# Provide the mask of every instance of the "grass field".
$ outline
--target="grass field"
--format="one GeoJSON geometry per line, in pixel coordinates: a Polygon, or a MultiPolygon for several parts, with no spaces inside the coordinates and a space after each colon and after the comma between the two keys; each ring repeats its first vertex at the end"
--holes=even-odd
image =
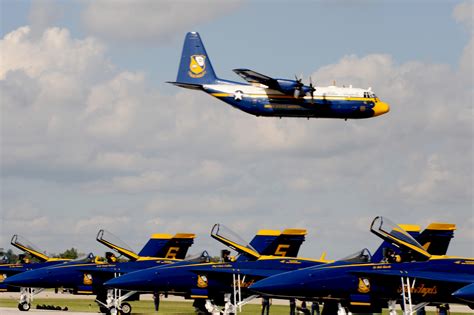
{"type": "MultiPolygon", "coordinates": [[[[153,302],[149,300],[143,301],[134,301],[129,303],[132,305],[132,314],[153,314],[186,315],[194,314],[194,310],[191,301],[162,301],[160,305],[160,310],[157,314],[154,310],[153,302]]],[[[69,311],[76,312],[89,312],[98,313],[98,307],[96,303],[89,299],[84,299],[44,298],[39,298],[34,300],[32,307],[32,309],[35,309],[37,305],[42,305],[42,304],[58,306],[62,308],[67,306],[69,311]]],[[[247,315],[251,315],[260,314],[262,308],[257,304],[249,304],[244,306],[240,314],[247,315]]],[[[271,308],[270,314],[277,315],[289,314],[289,307],[286,305],[273,305],[271,308]]],[[[18,303],[15,299],[0,299],[0,307],[9,307],[16,308],[18,303]]],[[[451,315],[464,315],[467,313],[458,313],[452,312],[451,315]]],[[[434,315],[436,312],[427,312],[427,314],[434,315]]],[[[388,314],[388,312],[384,309],[383,315],[388,314]]]]}

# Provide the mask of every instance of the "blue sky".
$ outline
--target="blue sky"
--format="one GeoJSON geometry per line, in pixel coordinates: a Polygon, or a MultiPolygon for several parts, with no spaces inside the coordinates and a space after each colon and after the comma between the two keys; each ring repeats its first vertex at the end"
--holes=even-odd
{"type": "Polygon", "coordinates": [[[459,226],[451,251],[458,255],[473,255],[472,145],[472,3],[451,1],[304,1],[160,2],[143,0],[136,2],[92,1],[2,1],[1,49],[5,60],[0,72],[2,112],[2,189],[0,245],[6,248],[12,233],[20,233],[54,253],[74,245],[84,251],[100,249],[93,237],[100,228],[107,228],[137,249],[152,232],[195,232],[199,236],[194,250],[220,247],[206,235],[214,222],[224,223],[248,238],[260,228],[307,227],[308,239],[302,249],[302,255],[316,257],[325,249],[331,259],[343,256],[364,246],[373,247],[379,242],[367,232],[371,219],[380,214],[391,217],[395,222],[425,225],[432,221],[450,221],[459,226]],[[333,82],[374,88],[379,97],[391,104],[390,114],[372,120],[343,122],[333,120],[259,119],[234,110],[202,93],[182,90],[163,82],[175,79],[184,33],[199,30],[219,77],[237,79],[231,70],[243,66],[275,77],[311,76],[319,86],[333,82]]]}

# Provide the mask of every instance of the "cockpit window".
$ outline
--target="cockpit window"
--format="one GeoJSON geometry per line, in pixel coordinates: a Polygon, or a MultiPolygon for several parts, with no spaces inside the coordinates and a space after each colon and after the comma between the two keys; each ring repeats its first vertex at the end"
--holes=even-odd
{"type": "Polygon", "coordinates": [[[366,263],[371,261],[371,257],[372,257],[369,250],[366,248],[363,249],[353,254],[339,260],[341,260],[347,262],[362,263],[366,263]]]}
{"type": "Polygon", "coordinates": [[[211,258],[207,251],[203,251],[203,252],[197,255],[191,256],[185,259],[185,261],[189,262],[204,263],[210,262],[211,258]]]}

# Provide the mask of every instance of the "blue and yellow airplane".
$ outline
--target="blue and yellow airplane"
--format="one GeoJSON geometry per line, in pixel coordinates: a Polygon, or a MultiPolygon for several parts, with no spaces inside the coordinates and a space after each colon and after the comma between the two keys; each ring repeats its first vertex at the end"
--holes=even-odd
{"type": "MultiPolygon", "coordinates": [[[[205,259],[180,263],[170,266],[158,267],[131,273],[109,281],[106,285],[122,289],[154,292],[158,291],[169,294],[191,295],[196,298],[200,297],[200,304],[194,305],[204,311],[217,310],[224,304],[224,314],[232,313],[237,307],[246,303],[255,294],[248,290],[248,286],[257,281],[273,275],[292,270],[329,263],[323,256],[319,259],[310,259],[297,257],[299,246],[290,251],[287,242],[275,243],[271,251],[258,253],[253,250],[253,246],[244,246],[242,242],[237,242],[231,233],[226,233],[221,226],[216,225],[211,232],[212,237],[240,253],[236,260],[211,263],[205,259]]],[[[433,223],[420,233],[420,227],[413,225],[403,225],[403,229],[418,239],[429,252],[445,252],[453,235],[455,225],[433,223]]],[[[393,250],[396,254],[400,250],[388,242],[383,242],[377,251],[375,255],[381,255],[388,250],[393,250]]],[[[294,229],[282,233],[282,235],[289,234],[295,240],[307,231],[294,229]]],[[[264,231],[269,235],[278,235],[279,231],[264,231]]]]}
{"type": "Polygon", "coordinates": [[[351,312],[380,313],[382,308],[389,307],[391,314],[396,311],[394,307],[398,303],[402,304],[406,314],[412,314],[419,309],[429,304],[440,306],[449,303],[462,303],[474,308],[474,258],[452,257],[444,255],[432,255],[417,241],[407,233],[399,226],[382,217],[376,217],[371,224],[371,232],[383,239],[385,243],[390,243],[400,250],[397,256],[392,250],[387,250],[384,258],[380,260],[370,255],[369,251],[365,249],[344,259],[328,264],[280,274],[259,281],[251,285],[250,289],[258,293],[273,296],[287,298],[296,298],[304,300],[323,301],[329,308],[328,313],[343,314],[347,308],[351,312]]]}
{"type": "MultiPolygon", "coordinates": [[[[104,258],[90,254],[87,257],[25,272],[8,278],[3,281],[6,285],[33,288],[60,288],[67,289],[74,294],[97,294],[96,302],[102,312],[115,313],[119,310],[126,315],[132,311],[129,303],[122,303],[122,301],[135,299],[139,297],[133,291],[121,296],[121,292],[108,292],[103,283],[121,274],[165,264],[171,264],[183,260],[189,248],[194,243],[195,234],[187,233],[179,233],[173,236],[169,234],[153,234],[141,251],[137,254],[127,246],[121,245],[111,241],[112,234],[100,230],[97,236],[98,241],[128,258],[128,261],[122,262],[118,261],[116,256],[108,252],[104,258]],[[119,300],[120,304],[116,305],[110,302],[119,300]]],[[[29,310],[33,296],[29,291],[20,297],[19,309],[25,311],[29,310]]]]}
{"type": "Polygon", "coordinates": [[[351,85],[347,87],[338,87],[334,85],[325,87],[314,86],[310,79],[310,85],[303,84],[301,78],[292,79],[278,79],[267,76],[248,69],[233,69],[234,72],[249,83],[243,83],[225,80],[218,78],[215,73],[209,57],[197,32],[188,32],[185,38],[183,49],[176,82],[167,82],[184,88],[201,90],[245,112],[256,116],[275,117],[333,118],[348,119],[357,119],[374,117],[387,113],[389,109],[389,105],[379,99],[371,89],[353,88],[351,85]]]}
{"type": "Polygon", "coordinates": [[[3,282],[7,278],[26,271],[45,267],[71,260],[70,259],[50,257],[40,250],[38,248],[25,238],[16,234],[11,238],[11,245],[23,251],[25,253],[19,255],[19,262],[0,264],[0,292],[13,291],[19,291],[19,288],[8,286],[3,282]],[[36,262],[30,261],[27,255],[31,256],[36,262]]]}
{"type": "Polygon", "coordinates": [[[204,255],[200,257],[172,265],[152,268],[127,274],[106,282],[106,286],[120,289],[147,292],[160,292],[166,294],[176,295],[195,300],[194,307],[203,313],[213,312],[223,305],[228,309],[237,303],[235,301],[231,302],[233,283],[237,283],[241,289],[239,299],[248,296],[244,289],[253,282],[254,277],[245,277],[245,271],[252,270],[252,274],[257,271],[266,276],[300,267],[310,266],[326,262],[323,258],[319,260],[308,260],[295,258],[306,235],[306,229],[260,230],[252,241],[247,245],[234,233],[220,224],[215,224],[211,231],[211,237],[240,253],[236,258],[225,257],[219,262],[211,262],[208,256],[204,255]],[[243,274],[240,278],[239,271],[243,274]]]}

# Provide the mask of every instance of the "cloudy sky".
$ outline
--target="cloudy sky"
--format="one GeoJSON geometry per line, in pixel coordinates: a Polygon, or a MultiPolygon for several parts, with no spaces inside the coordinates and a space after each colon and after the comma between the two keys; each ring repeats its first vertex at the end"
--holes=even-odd
{"type": "Polygon", "coordinates": [[[473,163],[473,9],[471,1],[225,1],[23,1],[1,0],[0,85],[1,115],[1,202],[0,247],[8,248],[12,234],[20,233],[48,252],[59,252],[73,246],[83,251],[104,251],[94,240],[100,227],[111,231],[138,250],[151,233],[195,232],[198,236],[192,252],[209,248],[214,254],[221,247],[207,236],[213,223],[223,223],[249,240],[258,229],[308,228],[309,234],[300,254],[316,258],[325,250],[330,258],[338,258],[364,247],[375,248],[379,240],[367,230],[372,219],[381,214],[399,223],[414,223],[423,227],[433,221],[457,223],[458,229],[449,254],[474,256],[473,163]],[[183,90],[163,82],[175,80],[184,34],[188,31],[199,31],[219,77],[237,79],[230,69],[244,66],[274,77],[312,76],[317,85],[342,84],[373,88],[380,98],[392,106],[389,114],[372,119],[353,121],[257,118],[234,109],[202,92],[183,90]]]}

